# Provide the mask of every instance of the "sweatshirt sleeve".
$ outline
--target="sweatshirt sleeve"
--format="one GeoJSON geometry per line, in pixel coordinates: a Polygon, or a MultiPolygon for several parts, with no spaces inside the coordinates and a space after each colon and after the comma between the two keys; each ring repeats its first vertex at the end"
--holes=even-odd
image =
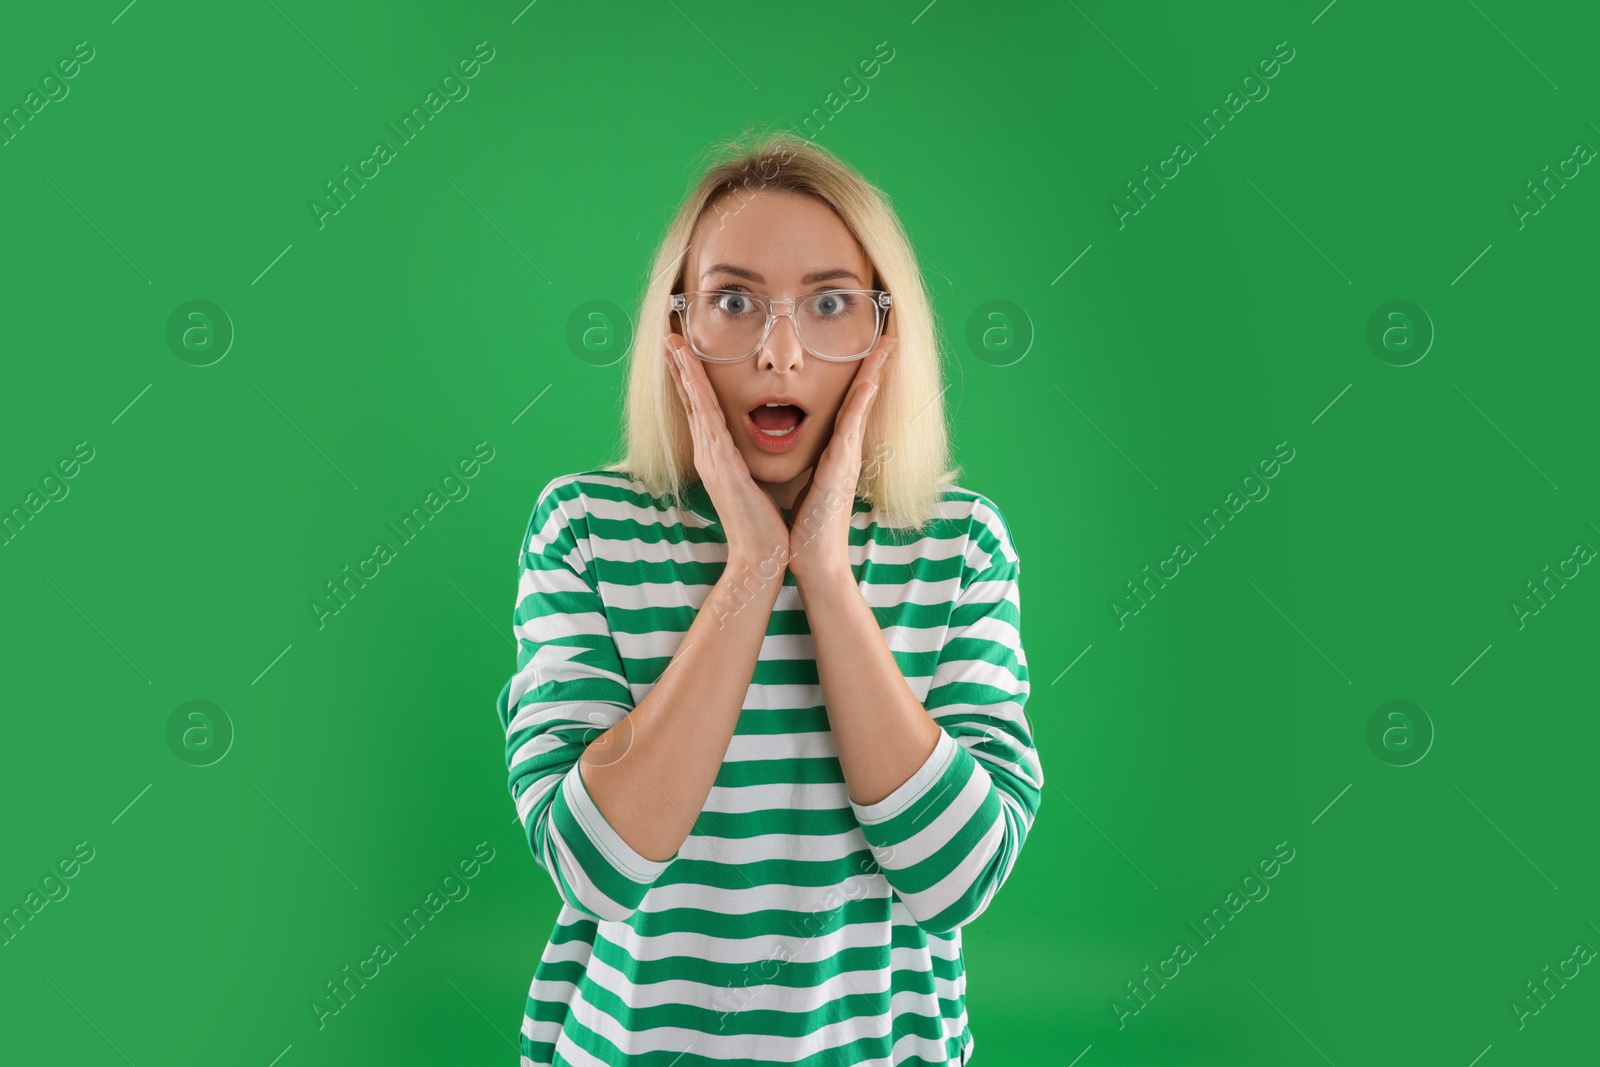
{"type": "Polygon", "coordinates": [[[972,921],[985,910],[1012,870],[1040,804],[1043,773],[1024,708],[1029,692],[1029,677],[1020,635],[1019,559],[1003,517],[985,498],[978,498],[966,546],[962,581],[924,706],[942,732],[929,758],[906,782],[877,804],[851,804],[880,870],[920,926],[934,933],[949,933],[972,921]]]}
{"type": "Polygon", "coordinates": [[[550,876],[563,902],[596,919],[624,921],[638,908],[649,888],[673,860],[653,861],[635,851],[601,813],[583,780],[578,764],[588,745],[632,711],[632,699],[591,568],[588,517],[578,483],[570,476],[551,481],[536,503],[520,553],[513,629],[517,644],[516,672],[500,691],[498,711],[504,730],[510,792],[535,860],[550,876]]]}

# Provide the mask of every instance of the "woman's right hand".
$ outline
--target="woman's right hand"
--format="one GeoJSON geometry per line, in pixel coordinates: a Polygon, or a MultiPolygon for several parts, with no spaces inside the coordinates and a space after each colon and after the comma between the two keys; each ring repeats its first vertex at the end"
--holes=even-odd
{"type": "Polygon", "coordinates": [[[705,371],[681,334],[668,333],[667,342],[670,372],[686,415],[693,441],[694,465],[714,505],[729,546],[729,565],[741,564],[754,567],[762,577],[781,576],[787,564],[790,535],[779,509],[753,478],[733,439],[725,416],[705,371]]]}

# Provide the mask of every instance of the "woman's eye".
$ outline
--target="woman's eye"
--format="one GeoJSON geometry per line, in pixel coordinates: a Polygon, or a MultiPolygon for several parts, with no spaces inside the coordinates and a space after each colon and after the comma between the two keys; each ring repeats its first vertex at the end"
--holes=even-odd
{"type": "Polygon", "coordinates": [[[854,295],[846,293],[823,293],[816,297],[813,306],[816,311],[826,317],[836,316],[842,313],[854,303],[854,295]]]}
{"type": "Polygon", "coordinates": [[[725,294],[719,300],[718,306],[722,310],[734,315],[743,314],[749,310],[749,302],[747,298],[738,294],[725,294]]]}

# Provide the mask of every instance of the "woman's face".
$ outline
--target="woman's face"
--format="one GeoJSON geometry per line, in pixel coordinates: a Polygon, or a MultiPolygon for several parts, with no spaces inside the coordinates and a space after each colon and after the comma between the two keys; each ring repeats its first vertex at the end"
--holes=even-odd
{"type": "MultiPolygon", "coordinates": [[[[864,251],[831,207],[809,196],[788,191],[762,190],[750,195],[729,194],[701,217],[685,260],[684,291],[734,289],[769,296],[798,298],[827,288],[873,289],[873,271],[864,251]]],[[[736,363],[700,362],[718,399],[731,434],[752,475],[780,507],[789,508],[831,436],[842,400],[864,361],[840,362],[820,360],[803,349],[788,316],[777,319],[764,345],[752,356],[736,363]],[[757,418],[777,432],[786,428],[775,415],[750,415],[774,397],[783,397],[803,411],[797,432],[780,436],[761,431],[757,418]]],[[[668,328],[682,336],[683,325],[674,314],[668,328]]]]}

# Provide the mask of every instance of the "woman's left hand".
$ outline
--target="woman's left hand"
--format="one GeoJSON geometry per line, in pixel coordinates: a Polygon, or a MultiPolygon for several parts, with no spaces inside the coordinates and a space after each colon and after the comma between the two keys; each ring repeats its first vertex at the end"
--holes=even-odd
{"type": "Polygon", "coordinates": [[[849,533],[863,462],[865,427],[887,363],[899,340],[895,336],[885,335],[863,362],[835,418],[833,433],[791,509],[789,568],[799,585],[837,580],[854,581],[849,558],[849,533]]]}

